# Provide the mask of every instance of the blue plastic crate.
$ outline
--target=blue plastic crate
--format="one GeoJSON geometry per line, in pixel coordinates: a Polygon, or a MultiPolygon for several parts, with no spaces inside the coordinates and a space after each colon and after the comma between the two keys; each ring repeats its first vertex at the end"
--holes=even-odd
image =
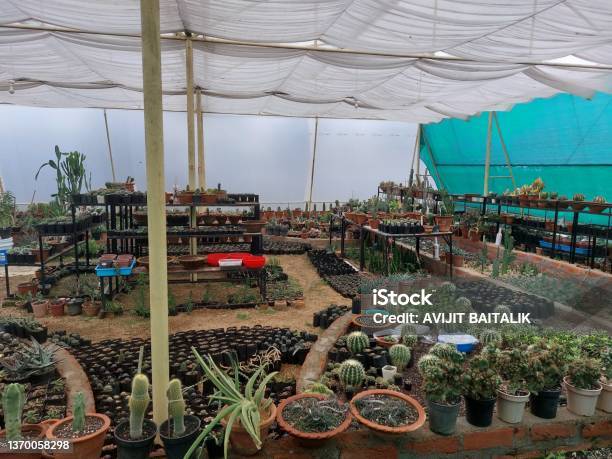
{"type": "Polygon", "coordinates": [[[101,277],[128,276],[131,275],[136,262],[135,257],[129,266],[125,267],[115,268],[114,267],[106,268],[98,266],[95,268],[96,276],[101,277]]]}
{"type": "MultiPolygon", "coordinates": [[[[557,244],[555,248],[557,250],[558,250],[569,253],[571,249],[571,245],[561,244],[557,244]]],[[[590,251],[589,249],[577,247],[575,253],[581,255],[588,255],[590,251]]],[[[552,242],[541,240],[539,245],[543,248],[552,249],[552,242]]]]}

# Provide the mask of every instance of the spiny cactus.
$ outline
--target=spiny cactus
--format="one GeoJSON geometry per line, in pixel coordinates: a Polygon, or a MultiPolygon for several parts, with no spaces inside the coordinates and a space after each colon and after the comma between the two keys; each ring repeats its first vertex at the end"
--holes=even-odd
{"type": "Polygon", "coordinates": [[[21,440],[21,425],[22,413],[25,401],[25,393],[24,386],[16,383],[12,383],[5,387],[2,399],[6,433],[6,441],[17,441],[21,440]]]}
{"type": "Polygon", "coordinates": [[[472,302],[466,297],[463,296],[458,298],[455,301],[455,305],[458,310],[462,312],[467,312],[471,310],[472,308],[472,302]]]}
{"type": "Polygon", "coordinates": [[[401,328],[400,334],[402,338],[407,335],[415,335],[417,334],[415,325],[411,324],[403,324],[401,328]]]}
{"type": "Polygon", "coordinates": [[[442,293],[451,294],[455,292],[456,291],[456,287],[453,283],[446,281],[447,282],[443,282],[440,286],[440,290],[442,293]]]}
{"type": "Polygon", "coordinates": [[[426,374],[429,368],[438,367],[440,364],[442,359],[430,353],[422,356],[419,360],[417,366],[420,374],[422,375],[426,374]]]}
{"type": "Polygon", "coordinates": [[[73,415],[72,428],[73,432],[82,432],[85,428],[85,404],[84,395],[82,392],[78,392],[75,396],[73,404],[73,415]]]}
{"type": "Polygon", "coordinates": [[[130,424],[130,439],[138,439],[142,437],[143,433],[143,423],[147,408],[150,402],[149,387],[149,381],[146,375],[140,373],[135,375],[132,381],[132,389],[128,404],[130,413],[129,426],[130,424]]]}
{"type": "Polygon", "coordinates": [[[454,353],[458,352],[453,344],[447,343],[437,343],[430,349],[430,353],[441,359],[449,359],[454,353]]]}
{"type": "Polygon", "coordinates": [[[418,336],[413,334],[408,334],[401,337],[402,344],[410,348],[412,348],[417,344],[418,340],[418,336]]]}
{"type": "Polygon", "coordinates": [[[365,377],[365,371],[363,365],[359,361],[352,359],[348,359],[341,364],[339,373],[340,379],[345,388],[356,389],[360,387],[365,377]]]}
{"type": "Polygon", "coordinates": [[[172,421],[172,428],[173,436],[177,437],[184,433],[185,429],[184,423],[185,407],[185,403],[183,399],[181,383],[180,380],[175,378],[170,381],[167,388],[168,410],[168,416],[172,421]]]}
{"type": "Polygon", "coordinates": [[[324,384],[320,382],[315,382],[308,386],[308,388],[303,392],[310,393],[314,393],[321,394],[327,396],[333,395],[333,391],[332,391],[324,384]]]}
{"type": "Polygon", "coordinates": [[[397,367],[398,371],[404,369],[409,362],[411,357],[411,353],[410,349],[406,346],[402,344],[397,344],[392,346],[389,350],[389,354],[392,364],[397,367]]]}
{"type": "Polygon", "coordinates": [[[495,313],[504,314],[511,314],[512,311],[511,310],[509,306],[503,304],[499,304],[501,305],[496,306],[494,310],[495,313]]]}
{"type": "Polygon", "coordinates": [[[356,331],[348,334],[346,341],[347,347],[352,354],[354,355],[359,353],[369,346],[369,341],[368,336],[364,333],[360,331],[356,331]]]}
{"type": "Polygon", "coordinates": [[[502,343],[502,335],[497,330],[489,329],[484,329],[480,334],[479,338],[481,342],[484,346],[492,345],[497,346],[502,343]]]}

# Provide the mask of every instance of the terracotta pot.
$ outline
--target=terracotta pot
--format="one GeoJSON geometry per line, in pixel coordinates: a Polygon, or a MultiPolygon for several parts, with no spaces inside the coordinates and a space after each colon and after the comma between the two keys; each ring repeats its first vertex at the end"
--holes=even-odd
{"type": "Polygon", "coordinates": [[[454,217],[451,215],[447,215],[445,216],[434,216],[434,220],[436,225],[438,225],[440,232],[446,232],[450,231],[453,221],[454,217]]]}
{"type": "Polygon", "coordinates": [[[93,317],[97,316],[101,308],[101,302],[97,301],[86,301],[82,306],[82,311],[85,316],[89,317],[93,317]]]}
{"type": "MultiPolygon", "coordinates": [[[[44,440],[45,434],[47,427],[45,424],[22,424],[21,430],[22,434],[27,434],[28,437],[32,436],[34,440],[35,439],[40,440],[44,440]]],[[[21,453],[17,454],[9,453],[0,453],[0,459],[39,459],[43,457],[41,452],[33,452],[31,453],[21,453]]],[[[5,440],[6,434],[6,430],[0,430],[0,438],[5,440]]]]}
{"type": "MultiPolygon", "coordinates": [[[[464,265],[464,256],[462,255],[453,254],[453,266],[456,267],[463,267],[464,265]]],[[[449,252],[445,252],[445,259],[447,264],[451,264],[451,257],[449,252]]]]}
{"type": "Polygon", "coordinates": [[[602,211],[606,209],[606,206],[601,204],[593,203],[589,203],[589,210],[593,213],[599,213],[604,212],[602,211]]]}
{"type": "MultiPolygon", "coordinates": [[[[242,426],[239,420],[236,420],[232,428],[230,436],[230,441],[233,451],[239,455],[250,456],[256,454],[259,450],[255,445],[249,434],[242,426]]],[[[261,413],[261,419],[259,428],[260,432],[260,439],[264,444],[268,434],[269,429],[276,417],[277,409],[275,404],[271,403],[267,413],[261,413]]],[[[222,421],[224,428],[228,420],[224,418],[222,421]]]]}
{"type": "Polygon", "coordinates": [[[296,401],[305,398],[315,398],[318,400],[323,400],[327,398],[324,395],[315,393],[301,393],[282,400],[278,406],[276,418],[278,425],[285,431],[297,439],[299,443],[305,446],[317,446],[329,439],[344,431],[350,426],[352,419],[351,413],[347,411],[345,420],[339,426],[332,430],[324,432],[303,432],[295,428],[283,418],[283,412],[286,407],[296,401]]]}
{"type": "Polygon", "coordinates": [[[201,194],[201,200],[202,204],[215,204],[217,201],[217,194],[215,193],[205,193],[201,194]]]}
{"type": "Polygon", "coordinates": [[[367,390],[359,393],[352,398],[349,404],[350,410],[352,414],[358,422],[375,431],[390,434],[403,434],[417,430],[425,424],[426,416],[423,407],[413,398],[400,392],[386,389],[378,389],[374,390],[367,390]],[[410,424],[396,427],[380,425],[369,420],[361,416],[355,404],[356,401],[372,395],[383,395],[397,398],[403,400],[412,406],[418,412],[418,417],[416,421],[410,424]]]}
{"type": "Polygon", "coordinates": [[[203,266],[206,262],[206,257],[202,256],[194,255],[186,255],[178,257],[179,262],[185,269],[190,270],[194,270],[199,268],[203,266]]]}
{"type": "Polygon", "coordinates": [[[370,218],[368,221],[369,226],[373,229],[377,229],[379,228],[380,220],[378,219],[374,219],[370,218]]]}
{"type": "MultiPolygon", "coordinates": [[[[55,450],[52,455],[56,459],[69,459],[96,458],[100,457],[101,452],[106,434],[110,426],[110,420],[106,415],[95,413],[88,413],[85,417],[94,417],[101,420],[103,424],[98,430],[90,434],[70,440],[72,452],[63,452],[60,450],[55,450]]],[[[55,436],[55,433],[59,427],[72,422],[74,416],[69,416],[52,425],[46,432],[46,437],[51,441],[56,441],[62,439],[55,436]]]]}
{"type": "Polygon", "coordinates": [[[34,317],[38,318],[45,317],[47,314],[49,305],[49,301],[47,300],[40,300],[38,301],[32,301],[31,305],[33,311],[34,317]]]}
{"type": "Polygon", "coordinates": [[[20,295],[25,296],[29,293],[33,295],[37,294],[37,284],[36,284],[32,282],[24,282],[26,283],[22,283],[18,284],[17,288],[19,296],[20,295]]]}
{"type": "Polygon", "coordinates": [[[246,220],[241,223],[245,226],[245,228],[247,233],[260,233],[263,227],[265,226],[266,222],[261,220],[246,220]]]}
{"type": "Polygon", "coordinates": [[[49,311],[52,317],[53,316],[63,316],[64,314],[64,308],[66,303],[66,299],[62,298],[58,298],[60,299],[52,300],[49,304],[49,311]]]}
{"type": "Polygon", "coordinates": [[[363,225],[367,222],[368,218],[368,216],[364,213],[356,213],[354,214],[355,222],[359,225],[363,225]]]}
{"type": "Polygon", "coordinates": [[[469,235],[469,239],[473,242],[479,242],[481,239],[481,232],[477,230],[470,230],[469,235]]]}
{"type": "Polygon", "coordinates": [[[587,204],[583,202],[573,202],[571,205],[572,209],[575,211],[580,211],[586,208],[587,206],[587,204]]]}
{"type": "Polygon", "coordinates": [[[228,218],[230,222],[230,224],[235,225],[236,225],[240,222],[241,218],[241,216],[239,215],[229,215],[228,218]]]}

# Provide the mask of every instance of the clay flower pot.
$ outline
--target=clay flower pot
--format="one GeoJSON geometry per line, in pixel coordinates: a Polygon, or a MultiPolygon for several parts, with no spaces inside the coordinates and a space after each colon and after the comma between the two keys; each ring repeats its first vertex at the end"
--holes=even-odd
{"type": "Polygon", "coordinates": [[[97,301],[87,301],[83,303],[82,307],[82,311],[85,316],[89,317],[93,317],[97,316],[101,308],[101,302],[97,301]]]}
{"type": "Polygon", "coordinates": [[[31,304],[34,316],[34,317],[38,318],[45,317],[47,314],[49,305],[49,301],[47,300],[38,300],[36,301],[32,301],[31,304]]]}
{"type": "Polygon", "coordinates": [[[594,414],[598,399],[602,391],[602,386],[600,383],[598,389],[583,389],[576,387],[569,382],[569,378],[566,376],[563,380],[567,393],[567,407],[569,411],[575,414],[583,416],[593,416],[594,414]]]}
{"type": "MultiPolygon", "coordinates": [[[[22,424],[21,431],[24,439],[37,440],[39,441],[44,440],[46,429],[47,431],[47,425],[43,424],[22,424]]],[[[0,453],[0,458],[11,459],[17,458],[22,459],[39,459],[43,457],[41,452],[34,452],[30,453],[21,453],[17,454],[7,453],[0,453]]],[[[0,430],[0,439],[4,440],[6,436],[6,430],[0,430]]]]}
{"type": "Polygon", "coordinates": [[[260,233],[263,227],[265,226],[266,222],[262,220],[246,220],[241,223],[245,226],[246,233],[260,233]]]}
{"type": "MultiPolygon", "coordinates": [[[[88,413],[85,418],[99,418],[102,422],[102,426],[93,433],[69,440],[72,448],[72,452],[63,452],[60,450],[55,450],[52,455],[56,459],[69,459],[96,458],[100,456],[106,434],[110,426],[110,420],[106,415],[94,413],[88,413]]],[[[46,431],[47,440],[54,441],[62,440],[62,437],[57,437],[56,433],[60,427],[72,423],[73,416],[70,416],[55,423],[46,431]]]]}
{"type": "Polygon", "coordinates": [[[339,426],[332,430],[324,432],[303,432],[297,429],[287,422],[283,417],[283,412],[286,407],[292,403],[303,398],[315,398],[319,400],[327,399],[324,395],[315,393],[301,393],[282,400],[278,406],[276,418],[278,425],[285,431],[297,439],[297,441],[305,446],[317,446],[340,433],[344,432],[351,425],[352,417],[348,411],[344,420],[339,426]]]}
{"type": "Polygon", "coordinates": [[[612,413],[612,381],[606,381],[603,376],[600,382],[602,386],[602,391],[598,399],[597,405],[597,409],[604,411],[608,413],[612,413]]]}
{"type": "Polygon", "coordinates": [[[352,398],[349,404],[350,410],[352,414],[358,422],[375,431],[387,434],[403,434],[417,430],[425,424],[426,416],[423,407],[413,398],[400,392],[386,389],[378,389],[374,390],[367,390],[359,393],[352,398]],[[358,400],[373,395],[381,395],[398,398],[411,405],[418,412],[418,417],[415,422],[401,426],[395,427],[378,424],[363,417],[360,413],[355,403],[358,400]]]}
{"type": "Polygon", "coordinates": [[[440,233],[441,232],[446,232],[450,231],[453,221],[454,217],[451,215],[435,215],[434,218],[435,224],[438,225],[440,233]]]}
{"type": "MultiPolygon", "coordinates": [[[[255,445],[249,434],[242,426],[239,420],[236,420],[232,428],[230,436],[230,441],[233,451],[239,455],[250,456],[256,454],[259,450],[255,445]]],[[[261,413],[260,430],[260,438],[263,444],[268,436],[269,429],[276,417],[277,409],[276,405],[271,402],[267,413],[261,413]]],[[[221,420],[224,428],[227,422],[226,418],[221,420]]]]}
{"type": "Polygon", "coordinates": [[[25,296],[29,293],[33,295],[37,294],[37,284],[33,282],[25,282],[24,283],[20,283],[17,287],[19,296],[20,295],[25,296]]]}
{"type": "Polygon", "coordinates": [[[62,298],[57,298],[59,299],[53,300],[49,303],[49,311],[52,317],[53,316],[63,316],[64,314],[64,308],[66,303],[66,299],[62,298]]]}
{"type": "Polygon", "coordinates": [[[179,263],[187,270],[194,270],[199,268],[203,266],[206,262],[206,257],[202,256],[192,255],[185,255],[178,258],[179,263]]]}

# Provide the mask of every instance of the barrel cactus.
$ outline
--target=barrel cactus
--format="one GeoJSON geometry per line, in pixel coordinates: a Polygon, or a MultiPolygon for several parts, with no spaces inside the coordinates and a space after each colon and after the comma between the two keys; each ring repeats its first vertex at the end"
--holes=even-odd
{"type": "Polygon", "coordinates": [[[479,338],[481,342],[485,347],[490,345],[497,346],[501,345],[502,341],[502,337],[501,333],[496,330],[492,329],[485,329],[480,333],[479,338]]]}
{"type": "Polygon", "coordinates": [[[72,427],[73,432],[82,432],[85,428],[85,404],[84,395],[82,392],[78,392],[75,397],[73,404],[73,408],[72,412],[73,416],[72,427]]]}
{"type": "Polygon", "coordinates": [[[340,379],[345,388],[357,389],[357,388],[361,387],[363,381],[365,377],[365,370],[363,366],[359,361],[352,359],[348,359],[341,364],[339,373],[340,379]]]}
{"type": "Polygon", "coordinates": [[[453,354],[457,352],[456,348],[453,344],[445,343],[437,343],[430,349],[430,353],[441,359],[450,359],[453,354]]]}
{"type": "Polygon", "coordinates": [[[3,393],[2,401],[6,433],[5,433],[7,441],[18,441],[22,439],[21,432],[21,425],[22,413],[25,401],[25,394],[24,385],[13,383],[6,386],[3,393]]]}
{"type": "Polygon", "coordinates": [[[391,362],[400,371],[405,368],[408,364],[411,357],[411,353],[410,348],[402,344],[397,344],[392,346],[389,350],[389,354],[391,362]]]}
{"type": "Polygon", "coordinates": [[[129,423],[130,427],[130,439],[138,439],[142,437],[143,433],[143,427],[144,417],[150,402],[149,387],[149,381],[146,375],[140,373],[135,375],[132,381],[132,389],[128,404],[130,413],[129,423]]]}
{"type": "Polygon", "coordinates": [[[173,436],[177,437],[184,433],[185,429],[184,421],[185,409],[185,403],[183,399],[181,383],[180,380],[175,378],[170,381],[167,389],[168,411],[168,416],[172,423],[172,428],[173,436]]]}
{"type": "Polygon", "coordinates": [[[415,325],[411,324],[404,324],[403,326],[402,324],[400,335],[401,333],[401,337],[403,337],[407,335],[417,335],[417,333],[415,325]]]}
{"type": "Polygon", "coordinates": [[[369,346],[369,340],[368,336],[364,333],[360,331],[356,331],[351,333],[347,337],[346,342],[348,350],[354,355],[360,353],[369,346]]]}
{"type": "Polygon", "coordinates": [[[410,348],[412,348],[417,344],[418,340],[418,339],[417,335],[412,334],[408,334],[401,337],[402,344],[410,348]]]}
{"type": "Polygon", "coordinates": [[[434,367],[438,367],[441,363],[441,359],[435,355],[431,354],[426,354],[421,357],[418,362],[417,366],[420,374],[422,375],[426,374],[428,369],[434,367]]]}
{"type": "Polygon", "coordinates": [[[333,391],[332,391],[324,384],[320,382],[315,382],[308,386],[308,388],[303,392],[309,393],[313,393],[320,394],[325,396],[329,396],[333,395],[333,391]]]}
{"type": "Polygon", "coordinates": [[[463,297],[460,297],[455,300],[455,305],[458,313],[459,312],[470,312],[472,309],[472,302],[467,297],[461,296],[463,297]]]}
{"type": "Polygon", "coordinates": [[[494,310],[495,313],[504,314],[511,314],[512,311],[511,310],[509,306],[501,304],[501,305],[496,306],[494,310]]]}

